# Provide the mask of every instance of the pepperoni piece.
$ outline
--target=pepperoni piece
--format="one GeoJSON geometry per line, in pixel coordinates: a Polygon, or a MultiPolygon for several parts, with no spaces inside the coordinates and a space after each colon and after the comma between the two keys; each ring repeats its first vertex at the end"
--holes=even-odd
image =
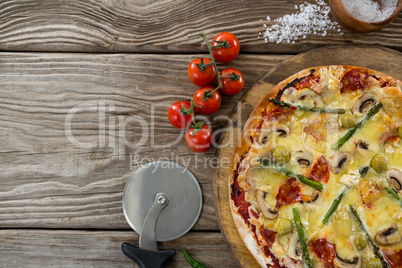
{"type": "Polygon", "coordinates": [[[298,90],[305,88],[311,88],[318,84],[320,80],[320,77],[318,76],[308,76],[301,80],[299,84],[295,85],[295,88],[298,90]]]}
{"type": "Polygon", "coordinates": [[[328,162],[324,156],[322,155],[316,162],[313,166],[310,172],[309,177],[310,179],[323,183],[328,183],[330,176],[329,166],[328,162]]]}
{"type": "Polygon", "coordinates": [[[309,245],[312,250],[319,259],[323,262],[330,265],[333,265],[334,258],[336,257],[336,245],[334,244],[329,243],[325,238],[320,238],[318,239],[313,241],[309,243],[309,245]]]}
{"type": "Polygon", "coordinates": [[[368,84],[368,78],[369,76],[367,70],[364,74],[357,69],[352,69],[344,75],[341,81],[342,86],[340,91],[343,93],[348,92],[352,92],[358,90],[364,90],[367,88],[368,84]]]}
{"type": "Polygon", "coordinates": [[[293,106],[288,108],[282,107],[277,107],[271,110],[265,115],[268,120],[272,120],[279,121],[282,117],[287,115],[288,113],[292,112],[297,109],[295,108],[297,107],[293,106]]]}
{"type": "Polygon", "coordinates": [[[302,194],[301,189],[296,180],[296,178],[290,178],[280,185],[279,190],[276,196],[277,204],[278,209],[280,206],[295,203],[302,200],[302,194]]]}
{"type": "Polygon", "coordinates": [[[385,258],[389,264],[391,268],[395,268],[402,267],[402,250],[397,251],[392,252],[382,251],[383,255],[384,253],[385,258]]]}
{"type": "Polygon", "coordinates": [[[269,248],[272,248],[272,244],[275,242],[276,236],[276,232],[269,230],[266,229],[262,226],[261,225],[260,232],[260,233],[263,238],[267,244],[269,248]]]}

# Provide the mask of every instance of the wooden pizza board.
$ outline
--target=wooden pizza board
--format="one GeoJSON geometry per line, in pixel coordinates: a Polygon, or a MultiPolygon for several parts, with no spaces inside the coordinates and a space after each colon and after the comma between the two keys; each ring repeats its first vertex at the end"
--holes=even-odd
{"type": "MultiPolygon", "coordinates": [[[[266,94],[270,90],[281,81],[294,74],[306,68],[317,66],[330,65],[351,65],[369,68],[391,76],[402,81],[402,53],[394,50],[380,47],[334,46],[330,46],[317,49],[298,55],[284,62],[268,71],[258,79],[255,83],[241,98],[239,102],[241,104],[235,107],[230,116],[232,126],[228,126],[226,131],[219,140],[219,144],[231,144],[228,146],[224,146],[216,151],[216,156],[220,159],[220,163],[227,163],[227,159],[231,160],[237,141],[246,122],[253,109],[266,94]]],[[[245,246],[235,226],[230,209],[228,181],[230,172],[229,167],[222,164],[219,168],[215,170],[213,177],[213,194],[216,213],[220,228],[228,243],[233,255],[238,261],[242,267],[259,267],[257,262],[245,246]]]]}

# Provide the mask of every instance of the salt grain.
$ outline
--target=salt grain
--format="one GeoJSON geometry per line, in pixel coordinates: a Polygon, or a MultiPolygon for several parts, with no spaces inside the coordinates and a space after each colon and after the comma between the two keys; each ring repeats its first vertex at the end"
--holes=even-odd
{"type": "Polygon", "coordinates": [[[358,19],[368,22],[377,22],[382,21],[388,18],[392,15],[395,10],[399,0],[381,0],[382,10],[380,10],[380,5],[376,2],[372,0],[353,0],[355,1],[347,0],[342,0],[342,3],[345,8],[350,14],[358,19]]]}
{"type": "Polygon", "coordinates": [[[315,4],[308,3],[306,2],[298,6],[296,4],[295,8],[299,10],[297,13],[284,15],[284,16],[274,20],[275,24],[269,27],[264,24],[266,31],[263,35],[265,43],[271,42],[282,43],[290,43],[294,44],[299,37],[306,39],[308,34],[312,34],[326,36],[330,30],[336,30],[340,32],[340,27],[337,22],[332,21],[329,17],[330,10],[328,5],[322,0],[315,0],[315,4]]]}

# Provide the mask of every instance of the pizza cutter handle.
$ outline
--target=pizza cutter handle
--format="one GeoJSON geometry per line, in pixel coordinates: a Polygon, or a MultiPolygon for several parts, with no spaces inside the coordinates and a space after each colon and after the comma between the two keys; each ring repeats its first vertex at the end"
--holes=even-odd
{"type": "Polygon", "coordinates": [[[174,249],[155,251],[147,250],[136,247],[124,242],[122,245],[122,250],[125,255],[134,261],[142,268],[165,268],[165,264],[176,254],[174,249]]]}

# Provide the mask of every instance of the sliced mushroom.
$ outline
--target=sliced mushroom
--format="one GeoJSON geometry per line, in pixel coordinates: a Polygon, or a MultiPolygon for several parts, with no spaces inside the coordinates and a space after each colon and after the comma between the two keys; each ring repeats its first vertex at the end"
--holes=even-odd
{"type": "Polygon", "coordinates": [[[297,89],[293,87],[288,87],[283,93],[281,99],[287,102],[293,103],[297,101],[297,95],[298,91],[297,89]]]}
{"type": "Polygon", "coordinates": [[[360,268],[362,265],[361,257],[358,255],[354,256],[352,260],[343,259],[337,254],[336,253],[336,257],[334,260],[334,264],[336,267],[345,268],[360,268]]]}
{"type": "Polygon", "coordinates": [[[311,165],[312,163],[314,158],[313,154],[307,151],[302,150],[298,150],[293,153],[293,156],[296,162],[302,167],[307,167],[311,165]]]}
{"type": "Polygon", "coordinates": [[[322,106],[323,103],[322,98],[322,97],[312,90],[308,88],[305,88],[298,91],[298,98],[304,105],[313,106],[322,106]]]}
{"type": "Polygon", "coordinates": [[[289,247],[288,245],[287,255],[291,258],[295,260],[302,260],[302,253],[300,241],[297,232],[294,232],[291,237],[289,241],[289,247]]]}
{"type": "Polygon", "coordinates": [[[265,200],[266,195],[267,193],[266,192],[261,190],[257,190],[256,200],[257,202],[258,207],[260,211],[263,215],[265,217],[268,219],[275,219],[278,215],[279,212],[277,208],[269,206],[265,200]]]}
{"type": "Polygon", "coordinates": [[[303,204],[304,203],[312,204],[316,204],[320,196],[319,192],[318,191],[314,191],[311,195],[303,195],[302,197],[302,201],[299,201],[303,204]]]}
{"type": "Polygon", "coordinates": [[[332,158],[330,168],[333,173],[336,174],[340,173],[346,166],[348,163],[350,159],[350,154],[347,152],[337,152],[332,158]]]}
{"type": "Polygon", "coordinates": [[[388,228],[377,233],[375,237],[376,242],[381,245],[390,245],[395,244],[401,241],[402,239],[398,230],[398,227],[396,226],[392,226],[388,228]]]}
{"type": "Polygon", "coordinates": [[[358,150],[359,151],[364,152],[368,150],[369,149],[369,145],[366,141],[360,140],[359,140],[356,145],[356,146],[358,150]]]}
{"type": "Polygon", "coordinates": [[[376,103],[376,99],[374,95],[370,94],[365,94],[359,98],[356,102],[354,107],[353,108],[353,112],[355,113],[359,113],[361,114],[365,112],[368,108],[376,103]]]}
{"type": "Polygon", "coordinates": [[[402,190],[402,172],[398,170],[394,169],[391,169],[386,172],[386,177],[395,190],[399,192],[402,190]]]}
{"type": "Polygon", "coordinates": [[[267,143],[269,138],[269,136],[272,131],[272,129],[270,128],[264,128],[262,129],[261,130],[261,131],[258,142],[259,142],[259,144],[263,145],[267,143]]]}
{"type": "Polygon", "coordinates": [[[276,132],[278,137],[286,137],[289,133],[289,128],[286,126],[282,124],[277,124],[276,127],[276,132]]]}

